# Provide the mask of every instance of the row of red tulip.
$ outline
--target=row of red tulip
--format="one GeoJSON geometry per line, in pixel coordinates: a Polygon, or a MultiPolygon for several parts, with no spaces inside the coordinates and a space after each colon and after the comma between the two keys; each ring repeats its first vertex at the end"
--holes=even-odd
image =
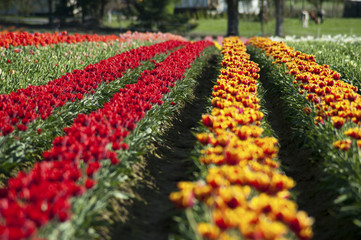
{"type": "Polygon", "coordinates": [[[33,169],[28,173],[20,172],[16,177],[9,179],[7,187],[0,189],[0,239],[21,239],[29,237],[35,234],[37,228],[45,224],[50,220],[56,218],[63,222],[70,217],[70,198],[81,194],[88,188],[93,187],[96,183],[92,176],[101,166],[100,160],[109,159],[113,164],[117,164],[118,160],[116,151],[120,149],[127,149],[127,145],[122,141],[151,107],[156,104],[162,104],[162,96],[169,92],[175,81],[182,79],[185,71],[190,65],[201,53],[203,49],[214,44],[206,41],[200,41],[192,44],[188,44],[183,48],[172,53],[162,62],[156,64],[156,69],[149,71],[144,71],[136,84],[127,85],[117,93],[113,97],[104,107],[88,115],[81,114],[75,120],[72,126],[65,129],[66,136],[54,138],[52,149],[44,153],[44,162],[36,163],[33,169]],[[86,167],[84,177],[79,163],[83,163],[86,167]]]}
{"type": "Polygon", "coordinates": [[[84,94],[93,94],[95,90],[101,82],[109,82],[121,77],[129,69],[133,69],[139,66],[143,60],[147,60],[155,56],[155,55],[186,44],[186,42],[180,41],[174,41],[172,40],[148,46],[144,46],[134,49],[128,51],[110,58],[102,60],[98,63],[88,65],[84,70],[74,70],[73,73],[68,73],[57,79],[48,82],[48,84],[40,86],[32,86],[7,94],[0,95],[0,135],[7,135],[14,131],[15,127],[22,132],[27,129],[27,124],[38,118],[45,119],[52,115],[54,109],[58,107],[63,106],[69,101],[75,102],[78,99],[82,99],[84,94]]]}

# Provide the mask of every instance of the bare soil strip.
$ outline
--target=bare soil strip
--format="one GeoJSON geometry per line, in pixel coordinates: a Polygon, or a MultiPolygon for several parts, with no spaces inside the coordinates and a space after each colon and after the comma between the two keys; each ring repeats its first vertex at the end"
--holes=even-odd
{"type": "Polygon", "coordinates": [[[177,190],[177,182],[184,180],[192,180],[192,172],[195,166],[190,156],[196,142],[196,139],[192,132],[193,128],[197,127],[202,115],[206,110],[207,99],[211,94],[213,85],[212,80],[216,79],[218,72],[217,56],[213,56],[209,61],[209,63],[197,80],[199,83],[193,92],[193,98],[189,100],[178,114],[174,118],[171,125],[164,134],[163,142],[154,142],[155,151],[150,151],[144,158],[143,162],[139,166],[139,175],[143,178],[134,188],[133,190],[137,198],[127,211],[128,219],[123,223],[119,223],[115,226],[115,230],[112,237],[113,240],[125,239],[140,240],[157,240],[168,239],[169,234],[177,231],[173,217],[181,211],[176,209],[170,201],[168,197],[171,192],[177,190]]]}

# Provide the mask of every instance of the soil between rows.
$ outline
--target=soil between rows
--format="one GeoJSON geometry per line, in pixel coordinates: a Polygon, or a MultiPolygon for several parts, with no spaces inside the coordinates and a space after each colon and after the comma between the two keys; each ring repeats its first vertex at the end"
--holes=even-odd
{"type": "Polygon", "coordinates": [[[163,142],[153,142],[154,150],[150,152],[144,157],[143,161],[139,166],[139,174],[143,180],[138,184],[132,190],[137,197],[127,209],[127,218],[125,222],[116,223],[115,230],[112,235],[113,240],[125,239],[140,240],[157,240],[168,239],[169,234],[177,232],[176,225],[173,218],[181,211],[176,209],[168,197],[170,193],[177,190],[177,182],[184,180],[192,180],[192,173],[195,167],[190,155],[197,140],[191,130],[198,126],[202,114],[206,112],[207,99],[211,94],[214,80],[218,72],[218,67],[217,56],[213,55],[207,66],[197,80],[197,86],[193,91],[193,97],[187,101],[185,105],[177,115],[172,119],[171,124],[164,134],[163,138],[163,142]]]}

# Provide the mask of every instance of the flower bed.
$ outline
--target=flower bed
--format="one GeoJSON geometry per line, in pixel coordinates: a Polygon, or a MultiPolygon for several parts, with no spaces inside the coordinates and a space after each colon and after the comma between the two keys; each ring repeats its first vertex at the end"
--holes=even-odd
{"type": "Polygon", "coordinates": [[[127,84],[131,84],[135,83],[143,71],[153,69],[156,63],[164,60],[168,53],[163,53],[152,58],[152,61],[143,61],[140,66],[127,72],[120,78],[108,83],[104,82],[100,83],[94,94],[88,94],[84,95],[83,99],[73,102],[69,102],[65,105],[56,109],[55,113],[45,120],[39,118],[27,125],[28,129],[25,131],[20,131],[16,130],[11,134],[5,137],[0,137],[0,165],[1,173],[5,174],[0,176],[3,183],[8,177],[13,176],[15,171],[26,169],[34,163],[42,159],[42,153],[50,148],[52,142],[56,136],[61,136],[65,134],[63,128],[70,126],[78,114],[88,114],[91,112],[103,107],[105,103],[109,101],[111,97],[127,84]]]}
{"type": "Polygon", "coordinates": [[[45,162],[35,164],[34,168],[27,174],[21,172],[16,178],[10,179],[8,187],[2,190],[2,202],[8,205],[0,211],[7,224],[1,228],[3,236],[12,239],[19,239],[33,234],[36,228],[44,224],[50,219],[55,217],[64,222],[69,216],[69,198],[83,193],[86,188],[92,188],[95,183],[92,177],[102,165],[98,162],[103,159],[110,159],[113,165],[118,163],[116,150],[127,149],[127,145],[121,141],[127,136],[129,131],[133,130],[137,122],[145,116],[145,112],[155,104],[162,104],[162,95],[169,92],[168,87],[174,86],[174,82],[183,78],[184,70],[189,68],[192,61],[197,58],[205,47],[213,44],[209,42],[201,41],[189,45],[171,54],[164,62],[157,64],[154,70],[144,72],[136,84],[128,85],[117,94],[101,109],[88,115],[79,115],[72,126],[66,129],[66,136],[56,138],[53,143],[53,148],[44,154],[45,162]],[[81,178],[82,174],[79,164],[81,159],[87,166],[84,173],[87,177],[81,178]],[[42,195],[36,194],[43,187],[49,190],[42,195]],[[19,218],[15,224],[13,220],[14,212],[19,218]],[[24,190],[30,194],[23,195],[24,190]]]}
{"type": "Polygon", "coordinates": [[[167,33],[149,33],[127,32],[118,36],[114,35],[81,34],[77,34],[70,35],[65,31],[59,33],[58,32],[52,33],[41,33],[37,32],[33,33],[23,32],[16,32],[0,33],[0,47],[8,48],[11,46],[26,46],[30,45],[41,46],[45,46],[53,44],[64,43],[75,44],[73,43],[92,42],[127,41],[132,41],[136,39],[143,41],[161,41],[165,39],[170,40],[186,41],[186,39],[178,35],[167,33]]]}
{"type": "Polygon", "coordinates": [[[76,69],[84,69],[87,65],[96,63],[101,60],[106,59],[141,45],[149,45],[156,42],[171,40],[184,41],[188,41],[178,35],[158,33],[126,33],[119,35],[120,41],[114,40],[103,42],[79,42],[76,44],[70,44],[61,42],[40,47],[34,45],[22,46],[14,46],[10,45],[8,49],[0,46],[0,74],[1,78],[0,83],[0,94],[9,93],[25,87],[29,85],[43,85],[50,81],[76,69]]]}
{"type": "Polygon", "coordinates": [[[326,39],[322,41],[312,40],[304,41],[300,42],[287,40],[286,43],[291,47],[295,48],[295,50],[308,54],[312,54],[317,58],[317,63],[321,65],[326,64],[341,74],[341,80],[351,84],[359,88],[360,90],[361,84],[361,72],[360,68],[361,64],[361,56],[358,54],[361,50],[361,46],[360,41],[348,42],[346,37],[343,39],[337,39],[335,42],[330,39],[326,39]]]}
{"type": "Polygon", "coordinates": [[[45,46],[51,44],[55,44],[63,42],[69,43],[88,42],[104,42],[118,40],[118,41],[122,39],[115,35],[104,36],[106,35],[88,34],[80,34],[68,35],[65,31],[61,33],[56,32],[54,33],[35,33],[33,34],[25,32],[13,33],[13,32],[2,34],[0,34],[0,47],[8,48],[12,45],[13,46],[22,46],[32,45],[39,46],[37,45],[45,46]]]}
{"type": "Polygon", "coordinates": [[[106,59],[138,47],[142,45],[151,45],[153,42],[140,42],[136,40],[130,43],[126,42],[116,42],[112,41],[104,43],[94,42],[86,42],[75,44],[59,43],[44,47],[27,46],[11,47],[8,49],[0,48],[2,58],[0,60],[0,73],[1,77],[0,94],[8,94],[31,85],[43,85],[52,80],[59,78],[63,75],[76,69],[83,69],[88,65],[97,63],[101,60],[106,59]]]}
{"type": "MultiPolygon", "coordinates": [[[[214,88],[212,103],[213,107],[211,115],[203,115],[202,122],[210,131],[196,135],[198,139],[205,146],[199,161],[208,166],[205,179],[197,182],[182,182],[178,184],[179,192],[175,192],[170,195],[170,199],[178,206],[184,208],[193,208],[197,205],[204,205],[210,216],[207,221],[198,223],[196,229],[196,234],[205,239],[225,239],[238,238],[242,236],[248,239],[274,239],[283,237],[292,230],[299,239],[310,239],[312,235],[311,225],[313,221],[305,212],[298,211],[295,203],[287,198],[291,195],[287,191],[295,185],[294,181],[283,174],[279,170],[279,163],[275,161],[278,151],[277,140],[271,137],[261,137],[263,129],[258,126],[263,117],[263,113],[259,111],[257,92],[257,82],[259,69],[256,64],[248,60],[250,56],[245,53],[245,46],[238,38],[229,38],[224,41],[223,48],[223,57],[221,73],[214,88]]],[[[194,224],[192,219],[188,219],[194,224]]]]}
{"type": "MultiPolygon", "coordinates": [[[[321,66],[317,64],[313,55],[302,54],[294,50],[283,43],[272,42],[270,39],[254,38],[250,40],[250,44],[264,49],[267,55],[271,56],[275,59],[277,63],[285,63],[289,71],[287,72],[295,77],[294,84],[298,84],[300,88],[300,94],[304,94],[307,100],[314,103],[318,115],[315,119],[315,124],[322,123],[327,119],[331,119],[333,125],[336,129],[340,129],[344,125],[346,121],[352,121],[358,125],[361,125],[361,99],[357,91],[357,87],[351,85],[339,80],[340,74],[332,70],[326,65],[321,66]]],[[[351,141],[347,144],[343,144],[339,141],[334,144],[336,148],[340,148],[347,151],[351,145],[351,141]]],[[[356,135],[357,129],[353,129],[346,130],[345,134],[352,137],[357,140],[360,138],[356,135]]]]}
{"type": "Polygon", "coordinates": [[[314,56],[298,52],[281,42],[277,42],[264,38],[254,38],[250,40],[251,45],[262,49],[268,57],[267,61],[259,51],[252,50],[255,47],[250,47],[252,53],[261,57],[257,57],[265,68],[270,65],[269,60],[278,67],[268,71],[274,80],[273,86],[281,95],[282,103],[299,137],[304,138],[302,147],[308,147],[312,149],[314,155],[313,159],[326,176],[317,183],[323,187],[318,186],[321,195],[329,197],[329,210],[331,214],[330,219],[339,226],[339,231],[331,231],[331,236],[342,236],[350,238],[357,238],[360,234],[359,204],[361,200],[358,190],[361,185],[360,177],[361,171],[359,163],[358,130],[360,123],[358,118],[360,99],[356,87],[339,80],[341,76],[326,65],[317,64],[314,56]],[[313,121],[314,125],[310,125],[313,121]]]}
{"type": "Polygon", "coordinates": [[[68,74],[52,81],[48,82],[48,84],[43,86],[30,86],[25,89],[20,89],[16,92],[5,95],[0,95],[0,129],[4,137],[14,131],[16,126],[19,131],[24,131],[27,129],[26,125],[39,117],[44,120],[50,116],[55,108],[65,105],[67,101],[75,101],[83,98],[83,94],[93,94],[95,90],[100,82],[109,82],[121,77],[126,70],[139,66],[140,62],[149,59],[157,54],[182,45],[185,42],[175,41],[167,41],[167,42],[156,44],[149,47],[140,47],[115,56],[105,60],[103,60],[96,64],[89,65],[83,70],[74,70],[72,74],[68,74]]]}
{"type": "Polygon", "coordinates": [[[90,43],[79,36],[79,44],[59,42],[40,47],[34,45],[1,47],[0,74],[2,83],[0,89],[0,192],[0,239],[109,239],[124,230],[124,236],[148,236],[148,231],[159,223],[162,235],[149,233],[149,237],[170,235],[170,239],[318,239],[359,239],[361,222],[361,194],[361,175],[360,158],[361,138],[360,121],[361,102],[356,85],[350,85],[351,69],[346,77],[331,69],[333,65],[317,64],[314,56],[299,52],[282,43],[263,38],[252,38],[248,47],[251,56],[245,52],[246,48],[238,38],[227,38],[223,43],[223,64],[213,64],[220,61],[219,46],[208,41],[188,42],[181,37],[167,34],[135,33],[128,32],[113,39],[99,38],[90,43]],[[197,109],[206,109],[196,135],[198,142],[195,146],[175,133],[191,131],[187,122],[177,130],[170,128],[182,113],[180,122],[190,117],[182,112],[194,103],[192,95],[199,90],[195,79],[216,81],[208,108],[197,102],[197,109]],[[163,203],[170,190],[175,191],[179,179],[178,191],[168,196],[179,209],[163,204],[160,210],[152,209],[163,203]],[[166,177],[151,173],[169,169],[166,177]],[[186,145],[194,148],[193,153],[184,154],[186,145]],[[169,147],[165,143],[168,136],[175,139],[169,147]],[[177,225],[170,221],[176,211],[183,216],[173,218],[177,225]],[[174,40],[156,44],[154,42],[165,38],[174,40]],[[149,227],[138,228],[147,224],[151,214],[152,219],[149,227]],[[223,65],[217,80],[214,75],[223,65]],[[138,195],[143,193],[143,186],[148,198],[138,195]],[[130,43],[135,38],[141,41],[130,43]],[[145,201],[144,206],[136,201],[145,201]],[[148,213],[146,206],[152,206],[148,213]],[[180,232],[172,232],[177,227],[180,232]]]}

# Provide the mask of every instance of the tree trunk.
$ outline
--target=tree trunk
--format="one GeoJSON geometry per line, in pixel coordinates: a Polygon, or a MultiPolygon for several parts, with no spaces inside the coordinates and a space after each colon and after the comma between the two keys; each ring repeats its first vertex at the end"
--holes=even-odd
{"type": "Polygon", "coordinates": [[[260,10],[260,14],[259,12],[261,27],[261,35],[264,36],[264,28],[265,16],[264,1],[265,0],[260,0],[260,5],[261,3],[260,10]]]}
{"type": "Polygon", "coordinates": [[[49,26],[52,26],[53,24],[53,0],[48,0],[48,4],[49,14],[48,16],[49,26]]]}
{"type": "Polygon", "coordinates": [[[65,22],[66,17],[67,13],[67,0],[61,0],[60,5],[61,12],[60,13],[60,24],[64,24],[65,22]]]}
{"type": "Polygon", "coordinates": [[[275,0],[275,8],[276,20],[276,24],[275,35],[278,36],[284,36],[283,30],[284,12],[284,0],[275,0]]]}
{"type": "Polygon", "coordinates": [[[83,24],[85,23],[86,11],[86,9],[84,8],[82,8],[81,15],[81,20],[83,24]]]}
{"type": "Polygon", "coordinates": [[[227,11],[228,23],[227,32],[227,36],[237,36],[239,35],[238,26],[238,0],[227,0],[227,11]]]}
{"type": "Polygon", "coordinates": [[[100,19],[102,22],[104,15],[104,11],[106,3],[106,0],[101,0],[100,5],[101,3],[100,10],[100,19]]]}

